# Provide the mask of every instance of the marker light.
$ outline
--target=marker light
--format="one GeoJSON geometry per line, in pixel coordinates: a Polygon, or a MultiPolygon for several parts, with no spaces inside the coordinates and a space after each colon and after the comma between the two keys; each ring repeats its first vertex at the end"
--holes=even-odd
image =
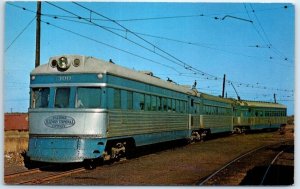
{"type": "Polygon", "coordinates": [[[66,57],[60,57],[58,63],[58,68],[59,68],[63,70],[65,70],[69,68],[70,67],[70,63],[69,65],[68,61],[66,57]]]}
{"type": "Polygon", "coordinates": [[[98,79],[102,79],[103,78],[103,74],[100,73],[97,75],[98,79]]]}
{"type": "Polygon", "coordinates": [[[80,60],[79,59],[75,59],[73,62],[73,66],[76,67],[78,67],[80,64],[80,60]]]}
{"type": "Polygon", "coordinates": [[[51,67],[55,68],[57,65],[57,60],[52,60],[51,65],[50,63],[51,67]]]}

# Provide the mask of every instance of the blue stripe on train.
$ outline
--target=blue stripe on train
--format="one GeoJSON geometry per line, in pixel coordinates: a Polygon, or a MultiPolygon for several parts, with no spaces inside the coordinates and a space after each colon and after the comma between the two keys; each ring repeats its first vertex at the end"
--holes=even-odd
{"type": "Polygon", "coordinates": [[[65,83],[92,83],[103,82],[104,77],[100,79],[97,76],[97,74],[67,74],[63,75],[40,75],[42,76],[36,75],[34,80],[31,80],[31,84],[42,84],[65,83]]]}

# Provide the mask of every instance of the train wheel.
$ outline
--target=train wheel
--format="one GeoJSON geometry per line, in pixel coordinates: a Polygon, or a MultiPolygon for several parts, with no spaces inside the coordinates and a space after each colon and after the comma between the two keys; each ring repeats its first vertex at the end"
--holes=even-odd
{"type": "Polygon", "coordinates": [[[97,161],[94,159],[88,159],[84,161],[84,168],[88,170],[91,170],[96,168],[97,166],[97,161]]]}

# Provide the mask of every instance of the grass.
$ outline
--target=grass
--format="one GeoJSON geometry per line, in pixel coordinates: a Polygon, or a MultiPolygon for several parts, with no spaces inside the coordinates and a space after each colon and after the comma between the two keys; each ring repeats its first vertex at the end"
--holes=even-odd
{"type": "Polygon", "coordinates": [[[27,150],[28,146],[28,140],[29,136],[28,135],[28,131],[5,131],[4,140],[4,150],[5,154],[8,153],[21,153],[26,150],[27,150]]]}

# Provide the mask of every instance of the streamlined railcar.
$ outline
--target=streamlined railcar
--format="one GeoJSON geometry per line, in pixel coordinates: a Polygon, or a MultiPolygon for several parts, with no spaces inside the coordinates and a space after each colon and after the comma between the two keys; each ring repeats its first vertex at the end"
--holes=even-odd
{"type": "Polygon", "coordinates": [[[38,67],[31,72],[30,86],[31,90],[31,105],[29,110],[30,130],[28,154],[31,160],[47,162],[80,162],[86,160],[90,160],[102,157],[107,158],[117,158],[123,155],[133,147],[186,138],[190,138],[192,126],[189,122],[189,115],[191,100],[190,96],[197,96],[196,92],[185,87],[159,79],[148,74],[127,69],[117,65],[90,57],[72,55],[68,56],[59,56],[50,58],[49,63],[38,67]]]}
{"type": "MultiPolygon", "coordinates": [[[[252,116],[256,115],[256,111],[263,111],[264,115],[278,115],[271,113],[277,110],[286,111],[284,106],[273,104],[269,107],[264,104],[222,98],[198,92],[197,90],[182,86],[169,81],[164,81],[156,77],[150,72],[139,72],[119,66],[110,61],[108,62],[91,57],[75,55],[64,55],[50,58],[48,63],[40,66],[33,70],[30,75],[29,139],[27,155],[31,160],[35,161],[61,163],[78,162],[86,161],[91,162],[98,159],[117,159],[128,154],[134,147],[181,139],[200,140],[206,135],[210,133],[232,132],[238,126],[255,128],[260,124],[258,116],[251,118],[245,123],[242,118],[244,114],[238,114],[244,110],[251,111],[252,116]]],[[[273,118],[270,125],[276,125],[281,124],[273,118]]]]}

